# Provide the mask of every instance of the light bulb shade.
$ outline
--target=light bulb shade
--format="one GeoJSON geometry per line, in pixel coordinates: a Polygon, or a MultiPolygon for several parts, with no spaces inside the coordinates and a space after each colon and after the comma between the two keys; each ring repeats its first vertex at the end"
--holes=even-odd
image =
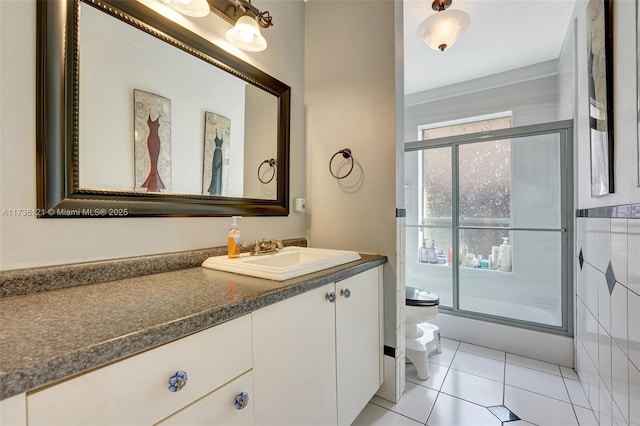
{"type": "Polygon", "coordinates": [[[182,14],[187,16],[196,17],[203,17],[209,14],[210,10],[207,0],[163,0],[163,2],[173,9],[182,14]]]}
{"type": "Polygon", "coordinates": [[[262,51],[266,49],[267,43],[260,31],[258,24],[255,19],[247,15],[246,15],[239,18],[234,27],[228,30],[226,34],[226,37],[229,42],[240,49],[247,51],[262,51]]]}
{"type": "Polygon", "coordinates": [[[419,26],[417,30],[417,37],[433,49],[443,51],[453,45],[470,24],[470,18],[468,14],[461,10],[455,10],[447,9],[447,10],[435,13],[424,20],[419,26]]]}

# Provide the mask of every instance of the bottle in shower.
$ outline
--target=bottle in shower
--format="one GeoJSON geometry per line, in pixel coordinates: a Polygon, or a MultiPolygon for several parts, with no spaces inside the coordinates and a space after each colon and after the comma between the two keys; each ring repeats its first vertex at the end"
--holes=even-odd
{"type": "Polygon", "coordinates": [[[426,245],[426,239],[423,239],[422,247],[419,248],[418,257],[419,262],[424,263],[428,263],[429,261],[429,250],[426,245]]]}
{"type": "Polygon", "coordinates": [[[511,249],[509,242],[508,237],[503,237],[503,242],[500,246],[499,255],[499,269],[504,272],[511,272],[512,268],[511,249]]]}
{"type": "Polygon", "coordinates": [[[437,252],[437,248],[436,248],[434,240],[431,240],[431,245],[428,249],[429,251],[428,253],[429,263],[436,264],[438,263],[437,252]]]}

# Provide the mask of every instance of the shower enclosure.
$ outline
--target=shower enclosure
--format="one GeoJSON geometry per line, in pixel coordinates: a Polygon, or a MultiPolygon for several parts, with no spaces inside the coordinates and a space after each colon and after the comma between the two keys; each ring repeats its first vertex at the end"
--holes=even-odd
{"type": "Polygon", "coordinates": [[[570,266],[572,233],[572,121],[563,121],[405,143],[406,269],[406,285],[429,290],[440,296],[440,308],[447,313],[568,335],[572,333],[570,286],[572,270],[570,266]],[[434,250],[437,256],[424,256],[434,250]]]}

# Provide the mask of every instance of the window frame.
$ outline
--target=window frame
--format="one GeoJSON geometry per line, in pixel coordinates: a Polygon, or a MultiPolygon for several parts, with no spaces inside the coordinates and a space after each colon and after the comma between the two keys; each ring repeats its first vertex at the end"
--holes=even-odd
{"type": "Polygon", "coordinates": [[[510,110],[500,112],[475,116],[468,117],[440,122],[424,124],[417,127],[418,136],[418,140],[435,140],[433,139],[424,139],[423,134],[424,130],[427,130],[466,124],[483,121],[504,118],[508,117],[513,120],[513,112],[510,110]]]}

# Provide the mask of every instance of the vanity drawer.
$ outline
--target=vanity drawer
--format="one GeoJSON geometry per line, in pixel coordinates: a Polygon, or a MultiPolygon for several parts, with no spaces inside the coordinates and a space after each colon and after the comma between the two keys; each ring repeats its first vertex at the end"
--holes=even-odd
{"type": "Polygon", "coordinates": [[[174,414],[157,425],[160,426],[208,425],[242,426],[254,424],[253,396],[253,372],[249,371],[236,379],[174,414]]]}
{"type": "Polygon", "coordinates": [[[241,317],[79,376],[32,393],[27,396],[28,424],[33,425],[113,425],[152,424],[166,418],[170,415],[244,373],[252,368],[251,315],[241,317]],[[180,370],[187,373],[186,384],[176,392],[169,390],[169,379],[180,370]]]}

